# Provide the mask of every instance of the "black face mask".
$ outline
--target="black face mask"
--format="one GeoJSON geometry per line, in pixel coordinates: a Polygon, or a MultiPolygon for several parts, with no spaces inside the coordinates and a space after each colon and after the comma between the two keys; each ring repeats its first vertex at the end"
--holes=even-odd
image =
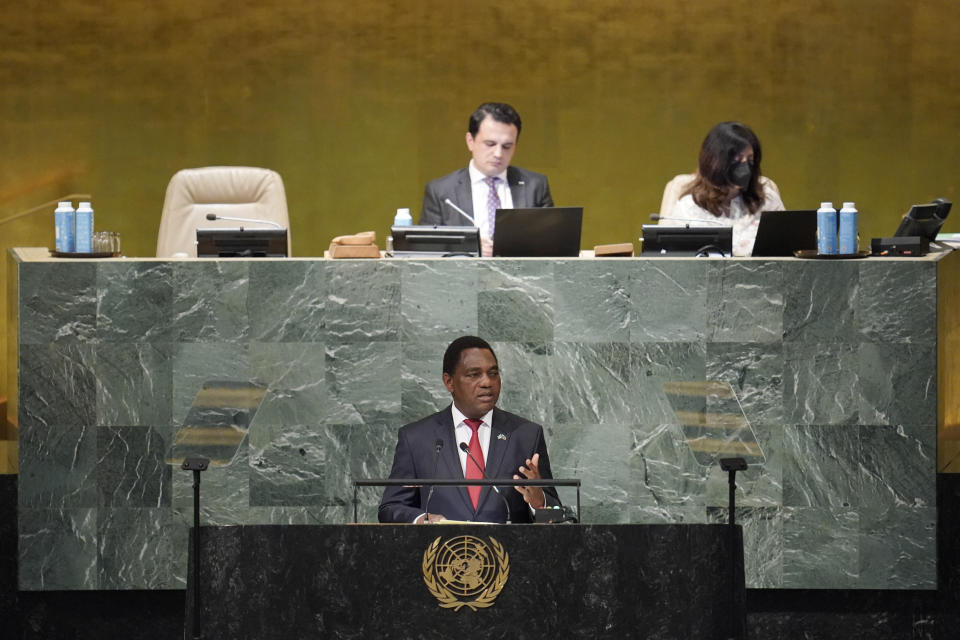
{"type": "Polygon", "coordinates": [[[731,167],[728,173],[728,178],[731,184],[740,187],[743,191],[749,186],[752,178],[752,168],[748,162],[739,162],[731,167]]]}

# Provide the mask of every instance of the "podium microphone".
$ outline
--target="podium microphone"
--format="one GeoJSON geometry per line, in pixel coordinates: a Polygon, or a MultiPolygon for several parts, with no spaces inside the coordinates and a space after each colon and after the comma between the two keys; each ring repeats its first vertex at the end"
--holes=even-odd
{"type": "Polygon", "coordinates": [[[218,220],[234,221],[241,222],[263,224],[270,225],[279,229],[284,229],[284,227],[278,223],[273,221],[262,219],[256,219],[236,217],[220,216],[214,213],[206,213],[206,219],[211,221],[218,220]]]}
{"type": "Polygon", "coordinates": [[[474,227],[478,226],[474,218],[468,214],[462,209],[455,204],[448,198],[444,200],[444,203],[448,205],[467,219],[474,227]]]}
{"type": "Polygon", "coordinates": [[[718,220],[708,220],[684,218],[678,218],[671,216],[663,216],[653,213],[649,215],[650,220],[656,222],[664,219],[670,221],[685,222],[688,229],[691,225],[690,223],[705,224],[709,225],[710,224],[721,226],[729,226],[718,220]]]}
{"type": "MultiPolygon", "coordinates": [[[[471,453],[466,442],[461,442],[459,448],[467,454],[481,472],[483,479],[489,479],[486,475],[483,466],[478,463],[471,453]]],[[[509,503],[496,485],[491,485],[491,487],[503,501],[506,513],[506,524],[511,524],[509,503]]]]}
{"type": "MultiPolygon", "coordinates": [[[[440,454],[445,442],[441,439],[437,439],[435,442],[435,463],[432,477],[435,478],[438,467],[440,454]]],[[[437,485],[431,485],[425,503],[425,515],[424,522],[429,524],[429,504],[435,489],[437,485]]]]}

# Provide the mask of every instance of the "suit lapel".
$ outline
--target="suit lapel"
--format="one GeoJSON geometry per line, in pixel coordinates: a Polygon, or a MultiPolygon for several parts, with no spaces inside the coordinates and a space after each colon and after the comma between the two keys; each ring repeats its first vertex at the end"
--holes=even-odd
{"type": "MultiPolygon", "coordinates": [[[[455,203],[474,218],[472,190],[469,171],[464,169],[460,172],[455,191],[455,203]]],[[[468,225],[469,221],[465,220],[458,214],[456,214],[460,225],[468,225]]]]}
{"type": "Polygon", "coordinates": [[[531,207],[525,182],[519,170],[511,166],[507,169],[507,180],[511,190],[514,208],[527,208],[531,207]]]}
{"type": "MultiPolygon", "coordinates": [[[[492,422],[493,421],[485,466],[485,474],[488,479],[512,478],[513,470],[502,468],[506,451],[509,445],[509,437],[513,427],[512,423],[504,412],[495,407],[492,422]]],[[[499,501],[500,497],[492,496],[493,490],[489,487],[484,487],[478,503],[478,512],[484,505],[485,500],[490,499],[499,501]]],[[[501,492],[505,490],[504,486],[499,486],[501,492]]]]}

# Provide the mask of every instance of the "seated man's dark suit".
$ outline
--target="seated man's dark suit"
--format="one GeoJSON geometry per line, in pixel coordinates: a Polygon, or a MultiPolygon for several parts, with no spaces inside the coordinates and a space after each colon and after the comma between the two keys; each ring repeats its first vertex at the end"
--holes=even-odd
{"type": "MultiPolygon", "coordinates": [[[[461,214],[444,202],[448,198],[456,205],[474,217],[472,191],[469,170],[464,168],[427,183],[419,225],[463,226],[473,226],[461,214]]],[[[553,202],[546,176],[509,165],[507,172],[507,181],[510,187],[514,208],[553,207],[553,202]]]]}
{"type": "MultiPolygon", "coordinates": [[[[400,431],[390,478],[439,478],[460,479],[464,477],[459,455],[450,405],[439,412],[403,427],[400,431]],[[438,461],[435,451],[437,439],[444,442],[438,461]]],[[[484,472],[488,478],[511,478],[533,453],[539,453],[539,471],[542,478],[552,478],[542,427],[516,415],[494,407],[490,440],[484,472]]],[[[505,508],[502,500],[488,487],[483,487],[475,513],[466,487],[436,487],[430,502],[430,513],[441,514],[452,520],[487,522],[505,522],[505,508]]],[[[429,486],[416,488],[387,487],[379,508],[379,522],[411,523],[424,512],[429,486]]],[[[530,510],[522,495],[511,486],[498,487],[509,503],[512,522],[531,522],[530,510]]],[[[555,488],[544,488],[548,505],[559,504],[555,488]]]]}

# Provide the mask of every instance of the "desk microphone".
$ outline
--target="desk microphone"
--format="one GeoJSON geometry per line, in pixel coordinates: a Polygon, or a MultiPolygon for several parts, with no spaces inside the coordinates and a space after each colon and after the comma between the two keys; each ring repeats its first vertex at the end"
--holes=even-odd
{"type": "MultiPolygon", "coordinates": [[[[438,468],[440,454],[445,442],[441,439],[437,439],[435,442],[435,463],[432,477],[435,479],[438,468]]],[[[425,515],[424,522],[429,524],[429,504],[435,489],[437,485],[431,485],[425,503],[425,515]]]]}
{"type": "Polygon", "coordinates": [[[463,216],[468,220],[469,220],[474,227],[478,226],[474,218],[468,214],[462,209],[455,204],[448,198],[444,200],[444,203],[448,205],[463,216]]]}
{"type": "Polygon", "coordinates": [[[723,222],[716,220],[691,219],[687,218],[678,218],[671,216],[663,216],[654,213],[649,215],[651,221],[659,221],[662,219],[673,221],[685,222],[687,228],[690,228],[690,223],[705,224],[710,224],[722,226],[730,226],[723,222]]]}
{"type": "MultiPolygon", "coordinates": [[[[459,448],[467,454],[481,472],[483,479],[489,479],[486,475],[483,466],[478,463],[471,453],[466,442],[461,442],[459,448]]],[[[502,500],[504,504],[506,513],[506,524],[511,524],[509,503],[496,485],[491,485],[492,488],[502,500]]]]}
{"type": "Polygon", "coordinates": [[[223,216],[219,216],[214,213],[206,213],[206,219],[211,221],[218,220],[234,221],[241,222],[271,225],[276,228],[281,229],[285,228],[281,225],[273,221],[262,219],[257,219],[223,216]]]}

